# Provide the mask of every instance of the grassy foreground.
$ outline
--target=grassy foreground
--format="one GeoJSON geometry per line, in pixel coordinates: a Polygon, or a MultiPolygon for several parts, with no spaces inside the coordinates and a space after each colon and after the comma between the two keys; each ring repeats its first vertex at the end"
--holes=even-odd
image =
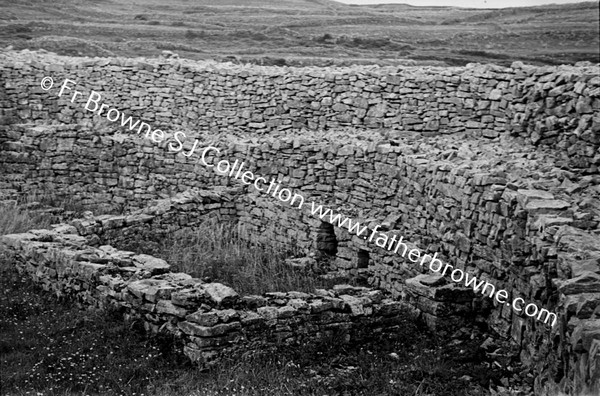
{"type": "MultiPolygon", "coordinates": [[[[172,339],[146,337],[138,323],[125,323],[117,312],[95,312],[80,310],[72,301],[58,301],[18,273],[5,253],[0,251],[0,379],[2,395],[146,395],[150,396],[171,395],[382,395],[484,395],[491,381],[500,375],[489,368],[489,364],[482,361],[476,341],[471,344],[453,343],[438,339],[407,317],[399,333],[392,336],[378,336],[359,344],[343,345],[335,338],[318,341],[310,345],[280,347],[228,357],[211,371],[201,372],[175,351],[172,339]]],[[[50,219],[0,205],[0,232],[6,234],[48,225],[50,219]]]]}
{"type": "Polygon", "coordinates": [[[80,310],[72,302],[56,300],[14,271],[4,257],[0,264],[0,379],[3,395],[164,395],[257,395],[481,395],[486,393],[479,385],[479,379],[485,386],[489,380],[471,360],[468,354],[449,349],[407,319],[401,333],[394,337],[377,338],[359,345],[342,345],[335,339],[329,339],[310,345],[276,348],[229,358],[209,372],[201,372],[173,350],[172,340],[164,338],[148,338],[137,323],[125,323],[116,312],[93,312],[80,310]]]}

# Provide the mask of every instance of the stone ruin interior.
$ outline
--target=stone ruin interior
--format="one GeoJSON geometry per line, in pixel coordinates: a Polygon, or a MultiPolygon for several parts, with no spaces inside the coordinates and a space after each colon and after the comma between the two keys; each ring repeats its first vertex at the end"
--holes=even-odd
{"type": "Polygon", "coordinates": [[[11,252],[19,269],[53,293],[72,297],[91,307],[121,306],[128,318],[142,319],[148,332],[167,332],[183,340],[183,353],[203,367],[232,351],[260,347],[261,343],[308,339],[333,331],[343,331],[349,340],[363,333],[393,331],[403,306],[409,308],[434,331],[450,333],[461,326],[484,324],[493,334],[517,347],[521,361],[535,373],[535,394],[600,394],[600,68],[588,65],[535,67],[516,62],[510,67],[474,64],[454,68],[404,67],[301,68],[248,66],[171,59],[69,58],[48,53],[23,51],[0,53],[0,188],[2,200],[12,200],[40,190],[71,198],[91,209],[123,214],[88,215],[47,229],[0,237],[2,249],[11,252]],[[309,293],[295,292],[241,295],[228,286],[177,273],[162,259],[121,249],[128,241],[192,229],[208,217],[242,223],[252,238],[273,246],[295,246],[305,256],[292,262],[321,274],[333,274],[369,283],[365,287],[342,285],[309,293]],[[311,214],[308,208],[298,209],[167,148],[177,130],[187,135],[184,152],[190,151],[194,140],[220,148],[217,160],[244,161],[249,170],[372,228],[402,236],[414,246],[495,285],[557,314],[556,326],[549,326],[421,267],[311,214]],[[84,108],[90,90],[101,93],[103,103],[165,132],[168,138],[158,143],[84,108]],[[58,95],[61,83],[68,78],[84,96],[58,95]],[[56,85],[50,90],[41,89],[40,80],[51,75],[56,85]]]}

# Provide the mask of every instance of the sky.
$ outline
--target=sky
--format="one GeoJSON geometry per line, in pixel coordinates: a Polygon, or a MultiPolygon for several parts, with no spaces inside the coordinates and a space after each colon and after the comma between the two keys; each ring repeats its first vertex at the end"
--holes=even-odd
{"type": "Polygon", "coordinates": [[[394,3],[404,3],[417,6],[453,6],[462,7],[485,8],[500,8],[526,6],[534,6],[554,3],[558,4],[577,3],[585,0],[335,0],[347,4],[371,4],[394,3]]]}

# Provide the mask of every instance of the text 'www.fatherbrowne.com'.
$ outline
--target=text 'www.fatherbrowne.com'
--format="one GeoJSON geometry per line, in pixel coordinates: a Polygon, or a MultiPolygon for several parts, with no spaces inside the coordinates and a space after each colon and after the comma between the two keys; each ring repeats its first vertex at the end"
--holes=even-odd
{"type": "MultiPolygon", "coordinates": [[[[503,289],[496,290],[495,286],[487,281],[481,280],[449,264],[445,264],[434,255],[424,254],[401,236],[391,235],[378,231],[381,225],[376,225],[372,230],[362,224],[311,201],[310,210],[312,215],[340,228],[345,228],[350,232],[402,257],[418,264],[422,267],[426,265],[432,273],[440,273],[457,283],[464,283],[464,286],[489,297],[499,303],[511,307],[516,313],[525,315],[555,326],[557,321],[557,315],[532,303],[525,305],[525,300],[519,297],[509,300],[509,292],[503,289]]],[[[200,163],[207,168],[212,168],[219,174],[228,176],[240,181],[246,185],[251,185],[260,192],[268,194],[282,202],[301,209],[305,208],[306,200],[302,195],[282,186],[280,182],[271,177],[271,181],[256,175],[246,167],[243,161],[236,160],[233,164],[226,160],[222,160],[215,164],[206,161],[221,155],[220,149],[214,146],[200,147],[201,142],[197,139],[191,144],[191,148],[184,150],[184,143],[188,142],[185,132],[176,132],[168,143],[169,152],[180,153],[186,157],[191,157],[196,154],[200,163]]],[[[91,90],[85,102],[84,109],[113,122],[118,122],[122,126],[156,143],[161,143],[167,139],[167,135],[161,129],[153,129],[149,124],[133,118],[103,102],[101,94],[91,90]]],[[[84,92],[73,89],[77,82],[65,78],[57,96],[70,95],[72,104],[80,97],[85,98],[84,92]]],[[[51,77],[44,77],[41,82],[41,88],[48,92],[55,83],[51,77]]]]}

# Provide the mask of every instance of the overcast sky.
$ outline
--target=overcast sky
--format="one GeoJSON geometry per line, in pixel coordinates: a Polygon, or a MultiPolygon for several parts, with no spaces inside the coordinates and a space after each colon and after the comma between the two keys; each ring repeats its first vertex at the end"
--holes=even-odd
{"type": "Polygon", "coordinates": [[[486,8],[500,8],[526,6],[534,6],[555,3],[560,4],[581,2],[583,0],[453,0],[371,0],[335,0],[347,4],[371,4],[394,3],[404,3],[419,6],[452,6],[463,7],[486,8]]]}

